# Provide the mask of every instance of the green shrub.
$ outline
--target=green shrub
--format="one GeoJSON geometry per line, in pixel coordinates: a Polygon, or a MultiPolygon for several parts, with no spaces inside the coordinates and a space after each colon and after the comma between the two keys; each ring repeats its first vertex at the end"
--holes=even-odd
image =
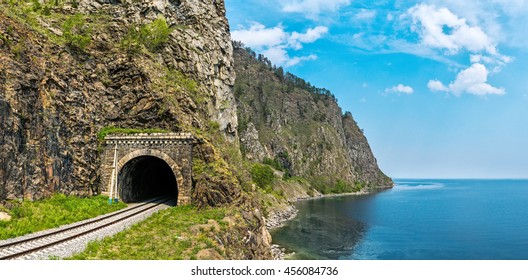
{"type": "Polygon", "coordinates": [[[146,48],[153,52],[157,50],[162,45],[167,42],[170,34],[171,30],[167,23],[165,18],[161,17],[151,23],[143,26],[140,31],[140,35],[141,41],[146,48]]]}
{"type": "Polygon", "coordinates": [[[280,155],[276,155],[274,159],[273,159],[266,157],[263,160],[263,164],[269,165],[270,166],[277,170],[284,172],[283,179],[284,180],[291,178],[291,174],[289,170],[281,163],[280,158],[286,158],[286,160],[289,156],[287,152],[282,153],[278,154],[280,155]]]}
{"type": "Polygon", "coordinates": [[[338,179],[335,184],[334,188],[332,190],[333,193],[341,193],[350,192],[351,190],[351,186],[345,182],[341,180],[338,179]]]}
{"type": "Polygon", "coordinates": [[[40,4],[39,0],[31,0],[32,6],[33,11],[35,12],[39,11],[42,7],[41,2],[40,4]]]}
{"type": "Polygon", "coordinates": [[[197,158],[193,158],[192,164],[193,164],[192,170],[193,176],[197,177],[198,176],[206,172],[210,172],[210,166],[208,166],[206,162],[202,160],[197,158]]]}
{"type": "Polygon", "coordinates": [[[274,159],[270,159],[272,158],[265,157],[263,160],[263,164],[269,165],[277,170],[278,170],[282,171],[284,168],[279,162],[277,159],[277,157],[274,159]]]}
{"type": "Polygon", "coordinates": [[[141,50],[141,46],[146,47],[149,51],[154,52],[158,50],[162,45],[168,41],[171,30],[165,18],[160,17],[149,24],[138,26],[134,26],[130,28],[123,38],[120,43],[120,47],[127,52],[132,54],[137,53],[141,50]]]}
{"type": "Polygon", "coordinates": [[[47,16],[51,15],[51,7],[47,5],[45,5],[42,9],[42,14],[47,16]]]}
{"type": "Polygon", "coordinates": [[[220,124],[216,121],[209,121],[209,127],[211,131],[216,131],[220,129],[220,124]]]}
{"type": "Polygon", "coordinates": [[[334,193],[334,194],[347,193],[359,192],[368,185],[361,181],[355,181],[354,183],[339,179],[334,181],[329,177],[320,176],[322,177],[317,177],[311,178],[310,182],[312,187],[316,190],[323,194],[327,194],[334,193]]]}
{"type": "Polygon", "coordinates": [[[268,165],[258,164],[258,163],[253,165],[250,171],[250,174],[252,179],[260,188],[264,189],[272,184],[275,178],[273,171],[268,165]]]}
{"type": "Polygon", "coordinates": [[[354,186],[353,190],[354,192],[358,192],[362,190],[364,188],[364,184],[363,184],[359,181],[357,181],[354,186]]]}
{"type": "Polygon", "coordinates": [[[79,50],[83,51],[91,41],[91,28],[87,24],[85,19],[83,15],[79,14],[74,15],[69,17],[64,23],[62,27],[63,29],[63,36],[66,41],[68,45],[79,50]]]}
{"type": "Polygon", "coordinates": [[[133,54],[138,53],[141,49],[142,44],[141,43],[140,37],[140,33],[137,27],[131,27],[122,39],[119,45],[121,49],[122,49],[128,53],[133,54]]]}

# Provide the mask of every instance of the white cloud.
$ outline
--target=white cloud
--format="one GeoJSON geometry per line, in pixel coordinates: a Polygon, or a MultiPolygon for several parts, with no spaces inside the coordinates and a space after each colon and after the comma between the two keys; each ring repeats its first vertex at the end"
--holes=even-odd
{"type": "MultiPolygon", "coordinates": [[[[511,57],[503,55],[497,50],[497,41],[490,36],[479,26],[474,24],[480,22],[474,18],[470,20],[460,17],[447,8],[437,8],[436,6],[422,3],[416,5],[407,11],[406,16],[412,18],[411,30],[417,33],[420,39],[420,45],[437,52],[441,51],[447,57],[460,53],[469,52],[469,59],[472,65],[460,71],[454,81],[447,85],[437,80],[430,80],[427,85],[431,91],[443,91],[452,93],[458,96],[464,93],[482,96],[489,95],[505,95],[505,89],[492,86],[488,82],[489,68],[493,74],[500,72],[504,66],[512,61],[511,57]]],[[[472,7],[475,5],[467,5],[466,7],[472,7]]]]}
{"type": "Polygon", "coordinates": [[[398,93],[411,94],[415,91],[414,90],[412,87],[403,85],[401,84],[397,84],[399,85],[389,88],[388,87],[385,91],[385,93],[398,93]]]}
{"type": "Polygon", "coordinates": [[[304,61],[314,60],[318,57],[314,55],[289,57],[288,50],[299,50],[303,48],[303,44],[312,43],[321,38],[328,33],[328,28],[324,26],[319,26],[309,29],[304,33],[294,32],[290,33],[285,31],[281,25],[269,28],[261,24],[256,22],[246,29],[233,30],[231,33],[233,40],[242,42],[247,46],[252,48],[256,51],[261,53],[270,59],[274,64],[289,67],[304,61]]]}
{"type": "Polygon", "coordinates": [[[341,7],[349,5],[353,1],[349,0],[290,0],[283,4],[282,9],[284,12],[299,13],[305,14],[307,17],[314,18],[318,17],[318,15],[324,12],[334,12],[340,9],[341,7]]]}
{"type": "Polygon", "coordinates": [[[493,67],[493,73],[497,73],[500,72],[505,65],[513,61],[513,58],[506,56],[498,54],[492,57],[493,56],[488,56],[480,54],[474,54],[470,56],[470,62],[473,63],[482,63],[493,67]]]}
{"type": "Polygon", "coordinates": [[[293,48],[298,50],[302,48],[302,43],[310,43],[314,42],[319,39],[328,32],[328,28],[323,26],[318,26],[312,29],[309,29],[304,33],[293,32],[289,38],[288,37],[288,42],[293,48]]]}
{"type": "Polygon", "coordinates": [[[369,21],[374,19],[375,17],[376,19],[377,14],[376,10],[361,9],[358,13],[354,15],[354,17],[356,20],[365,21],[369,21]]]}
{"type": "Polygon", "coordinates": [[[285,65],[287,67],[289,67],[295,65],[303,61],[317,60],[317,56],[315,55],[310,55],[308,56],[295,57],[288,59],[285,65]]]}
{"type": "Polygon", "coordinates": [[[262,54],[268,58],[275,64],[280,65],[287,67],[293,66],[303,61],[315,60],[318,56],[313,55],[297,57],[290,57],[287,52],[284,46],[275,46],[277,47],[272,47],[262,51],[262,54]]]}
{"type": "Polygon", "coordinates": [[[465,18],[461,18],[454,14],[448,8],[441,8],[437,9],[434,5],[422,4],[416,5],[408,10],[407,15],[411,16],[413,21],[412,30],[419,34],[423,45],[434,48],[444,49],[451,54],[455,54],[465,49],[471,52],[487,52],[493,55],[497,54],[496,46],[492,39],[478,26],[469,26],[465,18]]]}
{"type": "Polygon", "coordinates": [[[465,93],[481,96],[490,95],[504,95],[506,91],[502,88],[497,88],[487,83],[489,73],[486,67],[482,64],[478,63],[474,63],[468,68],[459,73],[454,81],[447,86],[437,80],[431,80],[428,84],[429,89],[433,91],[448,91],[458,96],[465,93]]]}
{"type": "Polygon", "coordinates": [[[474,63],[471,67],[460,72],[457,76],[455,81],[448,86],[453,93],[458,95],[464,92],[476,95],[485,95],[492,94],[501,95],[505,94],[505,90],[501,88],[496,88],[492,86],[487,83],[488,76],[488,72],[486,68],[483,64],[478,63],[474,63]]]}
{"type": "Polygon", "coordinates": [[[249,29],[243,30],[236,30],[231,32],[232,40],[243,42],[247,46],[253,48],[269,47],[278,45],[282,43],[287,39],[288,35],[280,25],[272,28],[267,28],[263,25],[259,23],[253,23],[249,29]]]}
{"type": "Polygon", "coordinates": [[[443,83],[437,80],[430,80],[427,85],[430,90],[435,91],[450,91],[448,90],[450,89],[443,85],[443,83]]]}
{"type": "Polygon", "coordinates": [[[490,36],[494,39],[495,42],[507,45],[511,47],[522,48],[528,47],[528,36],[526,36],[526,16],[528,13],[528,1],[524,0],[486,0],[472,1],[450,0],[425,0],[429,3],[439,6],[449,7],[450,10],[463,17],[473,24],[478,25],[490,36]]]}

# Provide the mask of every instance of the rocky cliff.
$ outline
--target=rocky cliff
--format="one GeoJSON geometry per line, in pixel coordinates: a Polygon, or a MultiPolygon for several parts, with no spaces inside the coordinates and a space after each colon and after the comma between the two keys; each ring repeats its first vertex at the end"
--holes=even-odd
{"type": "Polygon", "coordinates": [[[98,193],[100,187],[98,170],[99,162],[97,133],[103,128],[110,126],[129,128],[157,128],[172,131],[206,129],[212,119],[228,139],[236,143],[237,116],[232,87],[235,78],[232,57],[232,50],[223,1],[174,0],[140,1],[84,0],[80,1],[60,1],[60,5],[44,4],[36,6],[35,1],[20,1],[1,4],[4,12],[0,12],[0,147],[0,199],[27,198],[39,198],[55,191],[82,194],[98,193]],[[137,29],[161,17],[171,29],[167,41],[154,50],[147,50],[141,46],[135,51],[121,47],[131,29],[137,29]],[[90,42],[82,49],[69,41],[66,32],[75,32],[75,36],[86,36],[90,42]],[[77,19],[76,31],[67,30],[66,22],[72,18],[77,19]]]}
{"type": "Polygon", "coordinates": [[[244,48],[242,44],[235,42],[234,60],[237,77],[235,85],[235,92],[238,103],[239,132],[243,151],[249,160],[273,162],[292,176],[299,176],[309,179],[315,188],[324,192],[341,192],[347,189],[359,189],[365,187],[372,189],[391,187],[393,181],[380,171],[365,137],[349,112],[343,113],[334,96],[327,90],[315,87],[300,78],[271,65],[270,61],[261,55],[257,56],[251,50],[244,48]]]}

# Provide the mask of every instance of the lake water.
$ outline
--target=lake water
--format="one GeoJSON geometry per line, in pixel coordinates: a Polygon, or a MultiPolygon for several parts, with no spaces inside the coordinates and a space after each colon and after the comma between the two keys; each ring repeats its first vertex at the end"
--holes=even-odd
{"type": "Polygon", "coordinates": [[[298,202],[296,206],[299,210],[298,216],[283,227],[272,232],[274,242],[296,253],[293,258],[298,259],[321,259],[446,260],[502,260],[521,259],[528,260],[528,180],[401,180],[395,180],[396,185],[393,189],[374,194],[359,196],[348,196],[328,198],[298,202]]]}

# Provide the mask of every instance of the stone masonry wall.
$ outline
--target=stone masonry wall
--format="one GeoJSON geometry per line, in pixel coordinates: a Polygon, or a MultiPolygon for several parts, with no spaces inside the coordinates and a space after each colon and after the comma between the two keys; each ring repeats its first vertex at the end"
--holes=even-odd
{"type": "Polygon", "coordinates": [[[125,164],[131,160],[140,156],[152,156],[157,157],[165,161],[172,169],[176,178],[178,186],[178,205],[185,205],[191,203],[192,178],[192,153],[193,139],[190,134],[178,133],[173,133],[159,134],[142,134],[122,136],[110,136],[106,138],[106,144],[104,148],[101,170],[102,178],[100,188],[104,194],[109,195],[114,161],[114,155],[115,145],[117,141],[117,174],[125,164]]]}

